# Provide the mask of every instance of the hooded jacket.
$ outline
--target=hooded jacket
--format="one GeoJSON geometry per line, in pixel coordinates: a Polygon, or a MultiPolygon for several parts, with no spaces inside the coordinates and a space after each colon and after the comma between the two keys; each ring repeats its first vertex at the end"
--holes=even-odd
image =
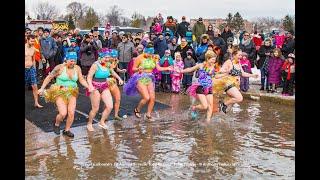
{"type": "Polygon", "coordinates": [[[45,59],[53,58],[54,57],[56,53],[58,48],[55,41],[54,40],[51,36],[46,37],[48,38],[43,37],[40,41],[40,51],[41,55],[43,55],[45,59]]]}

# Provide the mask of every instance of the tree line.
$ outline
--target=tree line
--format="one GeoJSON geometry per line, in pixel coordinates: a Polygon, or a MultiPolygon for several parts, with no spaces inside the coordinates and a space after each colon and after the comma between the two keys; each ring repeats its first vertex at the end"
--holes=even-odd
{"type": "MultiPolygon", "coordinates": [[[[82,29],[90,29],[94,26],[104,26],[108,21],[111,25],[118,26],[130,26],[140,28],[146,26],[147,21],[150,17],[147,18],[135,11],[132,16],[128,18],[124,16],[124,10],[116,5],[110,7],[106,14],[100,14],[93,9],[92,7],[88,6],[84,3],[74,2],[69,3],[66,8],[68,13],[65,15],[59,15],[59,11],[57,7],[53,5],[48,2],[39,2],[34,9],[37,20],[50,20],[54,19],[63,20],[67,21],[70,29],[74,29],[75,27],[79,27],[82,29]]],[[[266,29],[272,27],[281,27],[286,30],[294,30],[295,26],[295,21],[294,16],[286,15],[283,19],[279,20],[271,17],[264,17],[256,18],[253,22],[255,30],[262,29],[266,29]]],[[[226,25],[233,29],[237,31],[244,29],[244,20],[238,11],[233,15],[229,12],[226,18],[226,23],[221,24],[218,28],[223,29],[226,25]]],[[[31,19],[27,10],[25,13],[28,17],[29,21],[31,19]]]]}

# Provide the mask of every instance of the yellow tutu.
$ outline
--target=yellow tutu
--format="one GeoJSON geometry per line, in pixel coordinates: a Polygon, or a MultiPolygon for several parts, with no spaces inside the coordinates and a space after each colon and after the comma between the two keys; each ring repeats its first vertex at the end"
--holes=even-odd
{"type": "Polygon", "coordinates": [[[79,91],[78,87],[65,87],[53,84],[45,93],[44,97],[46,102],[50,102],[55,103],[57,98],[60,97],[62,97],[65,103],[67,104],[69,100],[70,97],[73,96],[77,98],[79,93],[79,91]]]}
{"type": "Polygon", "coordinates": [[[233,76],[227,75],[229,76],[225,76],[219,79],[217,79],[213,78],[213,93],[218,95],[222,95],[228,87],[233,86],[238,88],[239,89],[240,89],[240,85],[239,78],[237,76],[233,76]]]}

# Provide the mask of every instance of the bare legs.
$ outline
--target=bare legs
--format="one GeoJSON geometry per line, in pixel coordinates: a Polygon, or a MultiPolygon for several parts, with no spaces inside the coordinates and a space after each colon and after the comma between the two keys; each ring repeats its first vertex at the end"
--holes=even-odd
{"type": "Polygon", "coordinates": [[[42,108],[43,106],[39,104],[38,97],[38,91],[37,84],[33,84],[35,85],[31,85],[33,93],[34,99],[34,106],[37,108],[42,108]]]}
{"type": "Polygon", "coordinates": [[[145,85],[140,82],[137,83],[137,88],[142,98],[139,103],[137,107],[137,109],[140,113],[142,107],[148,102],[148,106],[146,115],[149,117],[151,117],[151,113],[153,109],[155,102],[155,93],[153,83],[149,83],[148,85],[145,85]]]}

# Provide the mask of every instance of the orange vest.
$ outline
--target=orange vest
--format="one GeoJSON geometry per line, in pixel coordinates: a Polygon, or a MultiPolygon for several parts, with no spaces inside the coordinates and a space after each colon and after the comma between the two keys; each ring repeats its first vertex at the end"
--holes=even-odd
{"type": "Polygon", "coordinates": [[[40,48],[40,43],[38,39],[36,37],[35,39],[34,47],[35,49],[35,59],[38,63],[41,59],[40,48]]]}

